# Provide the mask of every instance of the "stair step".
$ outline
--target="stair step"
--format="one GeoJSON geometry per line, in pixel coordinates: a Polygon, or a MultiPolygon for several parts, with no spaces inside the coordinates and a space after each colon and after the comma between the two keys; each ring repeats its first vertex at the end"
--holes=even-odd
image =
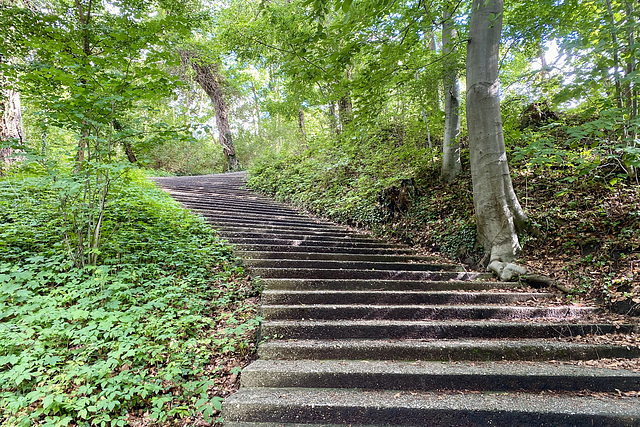
{"type": "Polygon", "coordinates": [[[307,269],[338,269],[371,270],[419,271],[464,271],[461,266],[456,264],[432,263],[402,263],[359,261],[323,260],[304,260],[282,259],[273,260],[271,259],[248,259],[244,261],[244,265],[251,268],[257,268],[298,269],[302,268],[307,269]]]}
{"type": "Polygon", "coordinates": [[[255,250],[256,251],[287,252],[322,253],[376,254],[412,254],[413,250],[403,247],[379,247],[367,248],[328,246],[294,246],[287,244],[270,242],[272,243],[258,244],[234,243],[232,246],[238,250],[243,251],[255,250]]]}
{"type": "MultiPolygon", "coordinates": [[[[239,225],[227,224],[216,224],[215,228],[222,234],[229,232],[253,232],[267,234],[275,234],[285,236],[288,234],[302,234],[318,236],[330,236],[345,237],[355,235],[344,229],[323,229],[299,227],[262,226],[252,226],[244,224],[239,225]]],[[[358,234],[354,234],[359,237],[367,237],[366,235],[358,234]]]]}
{"type": "Polygon", "coordinates": [[[266,288],[272,290],[314,290],[337,291],[341,290],[358,291],[384,290],[393,291],[435,291],[468,290],[519,289],[520,285],[516,282],[475,281],[459,280],[393,280],[371,279],[314,279],[282,278],[261,278],[266,288]]]}
{"type": "Polygon", "coordinates": [[[283,359],[287,360],[304,359],[395,360],[472,361],[523,360],[532,361],[555,360],[590,360],[604,358],[625,358],[640,357],[640,348],[627,346],[580,344],[549,340],[532,339],[510,340],[473,340],[469,339],[451,340],[404,340],[398,341],[354,339],[344,340],[277,340],[264,342],[259,347],[258,353],[261,359],[283,359]]]}
{"type": "Polygon", "coordinates": [[[334,339],[452,339],[492,339],[541,338],[558,338],[578,336],[637,332],[637,325],[633,324],[616,325],[592,323],[529,322],[461,321],[447,321],[359,320],[266,320],[262,322],[260,335],[272,339],[319,339],[323,340],[334,339]]]}
{"type": "Polygon", "coordinates": [[[407,262],[411,261],[418,262],[436,262],[435,258],[426,256],[408,255],[387,255],[365,254],[332,253],[310,252],[279,252],[257,251],[240,251],[236,250],[236,254],[240,257],[246,260],[251,259],[271,259],[269,260],[282,259],[311,260],[329,260],[352,261],[383,262],[407,262]]]}
{"type": "Polygon", "coordinates": [[[274,226],[288,228],[298,227],[301,228],[307,228],[319,230],[332,230],[336,229],[339,230],[340,228],[336,226],[319,223],[312,221],[276,220],[257,220],[249,218],[245,219],[238,217],[218,217],[214,215],[206,214],[200,214],[207,220],[216,224],[229,225],[245,225],[248,227],[253,227],[274,226]]]}
{"type": "Polygon", "coordinates": [[[265,240],[276,239],[295,240],[316,241],[320,242],[325,241],[341,241],[352,242],[377,243],[386,244],[386,242],[365,236],[333,235],[311,235],[298,233],[298,234],[267,233],[249,232],[227,232],[222,234],[227,240],[232,241],[235,239],[256,239],[265,240]]]}
{"type": "Polygon", "coordinates": [[[407,320],[438,320],[461,319],[538,319],[545,318],[563,320],[569,320],[581,317],[595,312],[594,307],[574,306],[540,307],[492,305],[459,305],[455,306],[441,305],[349,305],[345,304],[323,305],[267,305],[263,304],[261,308],[262,316],[267,320],[286,319],[320,319],[327,320],[350,319],[407,320]]]}
{"type": "Polygon", "coordinates": [[[393,248],[398,247],[398,245],[387,243],[380,243],[368,240],[363,241],[343,239],[323,240],[302,240],[291,239],[284,237],[282,238],[275,236],[274,237],[262,239],[256,238],[226,238],[230,243],[235,244],[273,245],[271,244],[282,245],[287,245],[305,247],[320,246],[327,247],[350,248],[369,248],[373,249],[382,248],[393,248]]]}
{"type": "Polygon", "coordinates": [[[284,215],[280,216],[277,212],[267,213],[251,213],[243,211],[239,212],[219,211],[202,208],[198,210],[199,214],[213,221],[222,221],[229,220],[233,221],[237,220],[244,221],[248,221],[252,223],[281,224],[292,224],[308,226],[324,226],[331,227],[334,225],[319,222],[307,217],[299,215],[295,216],[284,215]]]}
{"type": "Polygon", "coordinates": [[[310,268],[249,268],[254,275],[264,278],[290,278],[313,279],[349,279],[408,280],[423,281],[428,280],[432,281],[453,280],[477,280],[488,279],[493,276],[489,273],[464,272],[432,271],[414,271],[392,270],[379,270],[353,269],[345,270],[310,268]]]}
{"type": "Polygon", "coordinates": [[[640,391],[640,373],[624,370],[578,367],[580,366],[541,363],[483,362],[463,362],[449,363],[416,361],[412,362],[331,360],[325,361],[303,360],[258,360],[242,370],[242,387],[341,388],[412,390],[432,391],[437,390],[512,391],[536,392],[549,390],[558,391],[577,391],[588,390],[596,392],[640,391]]]}
{"type": "Polygon", "coordinates": [[[252,215],[274,215],[280,218],[283,217],[296,219],[299,218],[308,218],[298,212],[290,209],[284,209],[272,206],[266,206],[262,203],[255,205],[223,203],[223,204],[199,200],[197,201],[187,201],[190,208],[197,212],[211,212],[216,214],[221,213],[237,214],[241,212],[252,215]]]}
{"type": "Polygon", "coordinates": [[[548,395],[527,393],[470,394],[456,394],[421,392],[400,392],[392,390],[316,389],[290,388],[243,388],[224,402],[225,423],[241,422],[294,423],[316,423],[322,425],[374,425],[431,426],[468,426],[491,425],[528,427],[551,425],[558,427],[593,426],[605,427],[640,426],[640,406],[634,398],[554,396],[551,400],[548,395]]]}
{"type": "Polygon", "coordinates": [[[534,300],[542,300],[550,298],[553,294],[544,292],[499,292],[431,291],[388,291],[384,290],[358,291],[347,291],[279,290],[265,290],[262,294],[262,303],[268,305],[279,305],[290,304],[294,305],[309,304],[339,304],[347,302],[351,304],[369,304],[388,305],[411,304],[504,304],[534,300]]]}
{"type": "MultiPolygon", "coordinates": [[[[253,422],[224,422],[224,427],[344,427],[344,424],[324,424],[306,423],[302,424],[298,423],[289,423],[275,422],[271,423],[253,422]]],[[[381,427],[383,426],[368,425],[364,425],[358,424],[357,427],[381,427]]],[[[354,427],[356,424],[350,424],[348,425],[354,427]]]]}

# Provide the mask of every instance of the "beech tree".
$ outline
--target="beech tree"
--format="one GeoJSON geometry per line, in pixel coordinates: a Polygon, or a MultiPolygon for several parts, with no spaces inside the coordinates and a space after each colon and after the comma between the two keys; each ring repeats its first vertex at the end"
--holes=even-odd
{"type": "Polygon", "coordinates": [[[444,9],[443,18],[442,38],[443,48],[443,55],[445,59],[445,72],[443,80],[444,85],[445,105],[445,117],[443,141],[442,146],[443,150],[441,174],[441,179],[449,184],[458,176],[461,171],[460,148],[458,138],[460,131],[460,90],[454,55],[456,51],[455,45],[457,33],[454,27],[451,4],[446,4],[444,9]]]}
{"type": "Polygon", "coordinates": [[[516,258],[521,248],[517,234],[526,226],[527,218],[514,192],[507,162],[500,109],[498,76],[499,60],[499,50],[503,13],[503,0],[474,0],[469,26],[469,39],[467,49],[466,74],[466,85],[467,119],[473,188],[473,196],[479,241],[485,249],[485,261],[511,262],[516,258]]]}
{"type": "Polygon", "coordinates": [[[17,141],[21,143],[23,139],[22,121],[21,116],[20,96],[18,92],[12,89],[3,89],[0,93],[0,172],[5,165],[13,162],[14,149],[12,147],[12,142],[17,141]]]}
{"type": "MultiPolygon", "coordinates": [[[[0,173],[6,165],[11,164],[15,160],[14,155],[14,142],[21,144],[24,142],[20,94],[14,87],[10,87],[9,80],[1,70],[10,64],[11,58],[5,57],[0,51],[0,173]]],[[[4,0],[0,2],[0,7],[8,8],[11,7],[23,7],[25,11],[34,11],[33,5],[28,1],[19,2],[15,0],[4,0]]],[[[8,32],[14,33],[13,29],[7,29],[8,32]]],[[[8,39],[4,42],[10,42],[8,39]]]]}

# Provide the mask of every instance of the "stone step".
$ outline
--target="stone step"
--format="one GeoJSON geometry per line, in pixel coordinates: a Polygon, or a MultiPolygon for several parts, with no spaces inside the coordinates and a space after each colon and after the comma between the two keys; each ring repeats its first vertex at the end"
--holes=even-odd
{"type": "MultiPolygon", "coordinates": [[[[264,423],[260,422],[224,422],[224,427],[344,427],[344,424],[324,424],[306,423],[302,424],[298,423],[289,423],[275,422],[271,423],[267,422],[264,423]]],[[[381,427],[383,426],[369,425],[362,425],[358,424],[357,427],[381,427]]],[[[355,424],[349,424],[349,426],[355,427],[355,424]]]]}
{"type": "Polygon", "coordinates": [[[545,322],[487,321],[462,321],[458,320],[445,322],[440,321],[364,320],[350,320],[266,320],[262,322],[260,333],[262,337],[273,339],[319,339],[323,340],[336,339],[376,339],[380,340],[419,339],[473,339],[562,338],[578,336],[636,332],[638,325],[630,324],[617,325],[586,323],[545,322]]]}
{"type": "Polygon", "coordinates": [[[226,238],[231,244],[268,245],[286,245],[302,247],[309,247],[318,246],[325,247],[348,248],[377,249],[382,248],[397,248],[398,245],[390,243],[383,243],[367,240],[360,241],[356,240],[341,239],[325,240],[299,240],[283,237],[273,236],[273,237],[261,239],[257,238],[246,238],[242,237],[226,238]]]}
{"type": "Polygon", "coordinates": [[[264,222],[268,223],[272,223],[276,222],[286,224],[313,225],[325,225],[329,226],[332,224],[326,224],[301,215],[294,216],[286,215],[280,215],[276,212],[253,213],[245,211],[238,211],[234,212],[226,211],[221,211],[206,209],[201,209],[197,212],[206,218],[213,220],[237,220],[250,221],[254,223],[260,223],[264,222]]]}
{"type": "Polygon", "coordinates": [[[280,252],[258,251],[240,251],[236,250],[236,254],[240,257],[246,260],[253,259],[271,259],[269,260],[282,259],[311,260],[329,260],[352,261],[385,262],[434,262],[438,261],[434,257],[411,255],[387,255],[365,254],[332,253],[310,252],[280,252]]]}
{"type": "Polygon", "coordinates": [[[247,190],[239,190],[234,192],[224,189],[211,189],[195,192],[188,192],[183,190],[173,191],[172,196],[177,200],[184,204],[188,204],[192,202],[201,202],[219,205],[229,205],[238,207],[245,206],[254,206],[258,207],[273,206],[279,206],[269,199],[261,196],[257,196],[253,193],[247,190]]]}
{"type": "Polygon", "coordinates": [[[228,188],[220,186],[216,188],[212,187],[195,191],[189,191],[185,189],[172,189],[171,193],[174,198],[181,201],[182,200],[219,205],[226,205],[233,202],[237,206],[242,206],[246,204],[260,204],[262,208],[269,207],[273,207],[277,208],[288,209],[293,212],[298,212],[298,211],[267,197],[258,194],[250,190],[239,188],[228,188]]]}
{"type": "Polygon", "coordinates": [[[523,427],[546,426],[564,427],[587,426],[609,427],[640,426],[640,406],[635,398],[556,396],[550,397],[544,394],[508,392],[496,394],[464,394],[424,392],[399,392],[395,390],[268,388],[245,388],[226,399],[223,408],[225,423],[248,422],[276,423],[280,426],[284,423],[294,423],[299,426],[315,423],[321,425],[377,425],[450,427],[455,426],[514,426],[523,427]]]}
{"type": "Polygon", "coordinates": [[[325,320],[358,319],[385,320],[435,320],[468,319],[472,320],[489,319],[549,319],[566,320],[577,319],[596,311],[593,307],[570,306],[548,307],[540,307],[493,305],[457,305],[453,306],[441,305],[348,305],[347,300],[345,304],[327,305],[261,305],[261,315],[268,320],[310,319],[325,320]]]}
{"type": "Polygon", "coordinates": [[[246,232],[225,232],[221,234],[228,240],[233,241],[236,239],[260,239],[264,240],[283,239],[301,241],[320,241],[331,242],[335,241],[371,243],[386,244],[387,242],[371,238],[367,236],[339,235],[312,235],[299,233],[295,234],[289,233],[285,234],[280,232],[274,233],[246,232]]]}
{"type": "Polygon", "coordinates": [[[496,289],[500,290],[519,289],[520,285],[516,282],[477,281],[461,280],[387,280],[365,279],[327,279],[271,278],[261,278],[267,290],[301,290],[334,291],[346,290],[351,291],[370,291],[374,290],[393,291],[428,291],[477,290],[487,291],[496,289]]]}
{"type": "Polygon", "coordinates": [[[260,358],[265,360],[282,359],[286,360],[309,359],[327,360],[334,359],[365,360],[414,360],[451,361],[493,361],[506,360],[517,361],[574,360],[590,360],[604,358],[627,358],[640,357],[640,348],[634,347],[599,344],[581,344],[550,340],[532,339],[508,340],[474,340],[470,339],[450,340],[407,340],[393,341],[369,339],[343,339],[337,340],[278,340],[263,342],[259,347],[258,353],[260,358]]]}
{"type": "Polygon", "coordinates": [[[183,203],[196,202],[200,201],[218,204],[224,204],[233,202],[243,204],[248,204],[255,203],[265,205],[271,205],[273,201],[262,196],[258,196],[249,190],[237,189],[233,191],[229,189],[212,187],[208,189],[201,189],[197,191],[188,191],[185,189],[172,189],[171,194],[177,200],[183,203]]]}
{"type": "Polygon", "coordinates": [[[243,218],[240,216],[232,217],[234,216],[219,216],[208,214],[201,214],[205,219],[213,223],[225,225],[231,224],[234,225],[244,225],[248,227],[273,226],[278,226],[287,228],[300,227],[323,230],[331,230],[340,229],[337,227],[328,225],[314,222],[315,221],[290,220],[266,219],[260,220],[249,218],[243,218]]]}
{"type": "Polygon", "coordinates": [[[246,244],[234,243],[232,246],[238,250],[243,251],[256,250],[254,251],[287,252],[322,253],[377,254],[412,254],[413,250],[403,247],[377,247],[367,248],[357,247],[325,246],[295,246],[282,244],[280,243],[262,244],[246,244]]]}
{"type": "Polygon", "coordinates": [[[217,213],[231,213],[236,214],[240,212],[242,213],[262,215],[267,214],[296,218],[309,218],[294,210],[275,205],[271,206],[261,202],[257,203],[243,203],[226,201],[222,203],[215,198],[208,200],[204,200],[201,198],[197,200],[187,200],[185,197],[184,203],[188,204],[190,208],[198,211],[205,210],[217,213]]]}
{"type": "Polygon", "coordinates": [[[410,390],[433,391],[437,390],[516,391],[538,392],[543,391],[572,391],[611,392],[640,390],[640,373],[627,370],[592,368],[572,365],[541,363],[485,362],[463,362],[451,363],[416,361],[411,362],[331,360],[324,361],[302,360],[258,360],[242,370],[242,387],[254,387],[337,388],[375,389],[386,390],[410,390]]]}
{"type": "Polygon", "coordinates": [[[264,290],[262,294],[261,303],[268,305],[279,305],[290,304],[294,305],[309,304],[339,304],[347,302],[354,304],[368,304],[389,305],[412,304],[503,304],[534,300],[544,300],[549,298],[554,294],[543,292],[476,292],[454,291],[349,291],[313,291],[291,290],[264,290]]]}
{"type": "Polygon", "coordinates": [[[339,269],[370,270],[420,271],[465,271],[458,264],[430,263],[402,263],[359,261],[325,260],[266,259],[248,259],[244,261],[244,265],[250,268],[267,268],[290,269],[339,269]]]}
{"type": "Polygon", "coordinates": [[[297,235],[303,234],[313,236],[324,236],[344,238],[349,236],[364,237],[369,237],[363,234],[351,233],[345,230],[323,230],[294,227],[278,227],[272,226],[254,227],[243,225],[239,226],[225,225],[219,225],[215,227],[221,234],[234,233],[260,233],[270,235],[268,236],[274,235],[287,236],[292,234],[297,235]]]}
{"type": "Polygon", "coordinates": [[[410,271],[388,270],[373,270],[351,269],[347,270],[325,269],[301,268],[250,268],[251,274],[265,278],[289,278],[312,279],[363,279],[396,280],[433,281],[466,280],[477,280],[488,279],[492,277],[490,273],[464,272],[434,271],[410,271]]]}
{"type": "Polygon", "coordinates": [[[308,219],[301,215],[296,213],[290,213],[287,211],[282,210],[266,209],[262,210],[255,208],[247,207],[239,208],[235,208],[227,206],[212,206],[205,203],[184,203],[192,210],[198,214],[211,214],[212,217],[217,216],[223,217],[224,216],[236,218],[245,218],[254,217],[259,219],[263,219],[267,218],[291,220],[308,219]]]}

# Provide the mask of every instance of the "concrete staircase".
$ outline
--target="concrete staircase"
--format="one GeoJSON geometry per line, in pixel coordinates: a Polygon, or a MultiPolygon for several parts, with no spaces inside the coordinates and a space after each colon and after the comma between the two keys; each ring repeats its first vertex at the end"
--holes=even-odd
{"type": "Polygon", "coordinates": [[[637,332],[637,323],[615,324],[598,321],[593,307],[544,303],[552,295],[542,291],[521,289],[518,284],[494,282],[488,274],[468,271],[457,265],[440,263],[414,254],[411,249],[375,239],[299,213],[245,189],[243,173],[210,176],[156,179],[174,198],[209,220],[236,249],[253,275],[261,277],[264,283],[259,359],[243,370],[240,390],[225,401],[223,412],[226,426],[358,425],[363,426],[640,426],[640,398],[624,397],[625,392],[640,390],[640,374],[626,370],[592,368],[558,361],[582,361],[605,358],[640,358],[640,350],[636,347],[568,342],[567,337],[637,332]]]}

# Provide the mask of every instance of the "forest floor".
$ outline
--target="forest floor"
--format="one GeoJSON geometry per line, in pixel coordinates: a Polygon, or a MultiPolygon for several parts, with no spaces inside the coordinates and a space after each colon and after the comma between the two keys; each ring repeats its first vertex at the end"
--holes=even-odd
{"type": "MultiPolygon", "coordinates": [[[[561,173],[538,175],[528,172],[514,174],[514,188],[534,230],[521,236],[522,251],[518,263],[526,267],[529,273],[543,275],[571,290],[569,296],[571,300],[593,303],[621,314],[640,314],[640,186],[624,183],[606,185],[582,180],[563,181],[561,173]]],[[[434,175],[421,177],[417,182],[418,196],[409,210],[392,222],[373,229],[373,234],[386,236],[413,246],[423,253],[466,264],[471,268],[477,268],[482,252],[475,242],[475,224],[469,214],[473,212],[470,175],[464,174],[450,186],[439,183],[434,175]]]]}

